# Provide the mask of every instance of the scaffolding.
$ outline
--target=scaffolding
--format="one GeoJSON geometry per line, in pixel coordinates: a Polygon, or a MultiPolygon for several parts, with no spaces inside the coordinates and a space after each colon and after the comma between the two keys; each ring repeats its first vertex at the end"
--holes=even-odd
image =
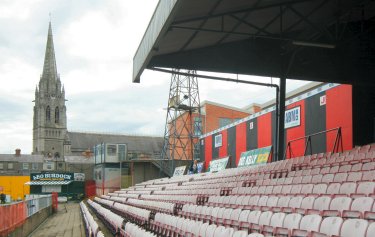
{"type": "Polygon", "coordinates": [[[165,127],[163,151],[162,152],[162,158],[174,161],[175,160],[188,160],[199,159],[199,137],[202,133],[202,121],[200,107],[200,102],[198,85],[198,81],[196,76],[196,71],[190,70],[186,72],[190,75],[181,75],[177,73],[181,70],[174,69],[171,78],[165,127]]]}

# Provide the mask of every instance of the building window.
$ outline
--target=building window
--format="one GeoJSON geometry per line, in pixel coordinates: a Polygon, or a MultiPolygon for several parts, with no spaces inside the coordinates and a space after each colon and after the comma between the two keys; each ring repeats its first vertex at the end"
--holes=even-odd
{"type": "Polygon", "coordinates": [[[233,122],[232,121],[230,118],[229,118],[219,118],[219,127],[223,127],[233,122]]]}
{"type": "Polygon", "coordinates": [[[38,163],[32,163],[32,170],[38,170],[38,163]]]}
{"type": "Polygon", "coordinates": [[[4,169],[4,164],[2,163],[0,163],[0,170],[4,169]]]}
{"type": "Polygon", "coordinates": [[[60,115],[59,111],[59,107],[56,107],[55,110],[55,123],[58,124],[59,122],[59,115],[60,115]]]}
{"type": "Polygon", "coordinates": [[[46,111],[46,121],[49,122],[50,122],[50,114],[51,116],[50,112],[50,108],[51,107],[47,106],[46,111]]]}
{"type": "Polygon", "coordinates": [[[13,163],[8,163],[7,169],[13,169],[14,167],[13,163]]]}
{"type": "Polygon", "coordinates": [[[115,145],[107,145],[107,155],[110,156],[115,156],[117,153],[117,146],[115,145]]]}
{"type": "Polygon", "coordinates": [[[194,134],[195,136],[199,136],[202,135],[202,119],[199,117],[195,117],[194,120],[194,134]]]}
{"type": "Polygon", "coordinates": [[[54,167],[54,163],[43,163],[43,170],[52,170],[56,167],[54,167]]]}
{"type": "Polygon", "coordinates": [[[214,140],[215,142],[215,148],[223,146],[222,145],[222,134],[218,134],[220,135],[216,135],[214,140]]]}
{"type": "Polygon", "coordinates": [[[23,171],[24,170],[28,170],[29,168],[29,163],[23,163],[22,166],[23,171]]]}

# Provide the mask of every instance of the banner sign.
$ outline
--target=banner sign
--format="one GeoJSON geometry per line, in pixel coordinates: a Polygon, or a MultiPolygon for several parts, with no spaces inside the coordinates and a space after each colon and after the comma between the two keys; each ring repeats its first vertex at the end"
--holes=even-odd
{"type": "Polygon", "coordinates": [[[237,167],[243,167],[255,165],[264,164],[268,162],[268,159],[270,154],[272,150],[272,146],[268,146],[268,147],[261,148],[248,151],[242,152],[237,167]]]}
{"type": "Polygon", "coordinates": [[[30,174],[30,180],[33,181],[73,181],[74,179],[74,174],[72,173],[34,173],[30,174]]]}
{"type": "Polygon", "coordinates": [[[209,166],[208,172],[217,172],[226,169],[227,163],[228,165],[229,157],[224,157],[226,158],[223,158],[215,160],[211,160],[209,166]]]}
{"type": "Polygon", "coordinates": [[[293,127],[300,126],[301,122],[300,106],[290,109],[285,111],[285,129],[293,127]]]}
{"type": "Polygon", "coordinates": [[[178,166],[180,167],[176,167],[174,172],[173,176],[180,176],[184,175],[186,168],[186,166],[178,166]]]}

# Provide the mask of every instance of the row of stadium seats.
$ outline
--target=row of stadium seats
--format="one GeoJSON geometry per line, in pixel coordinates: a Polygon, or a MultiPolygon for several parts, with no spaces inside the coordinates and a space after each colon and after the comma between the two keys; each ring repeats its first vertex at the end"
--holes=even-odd
{"type": "Polygon", "coordinates": [[[263,206],[236,204],[233,205],[229,203],[221,204],[221,206],[206,206],[190,204],[184,205],[181,211],[179,212],[181,216],[197,220],[208,221],[212,221],[212,218],[227,220],[231,219],[234,220],[238,219],[240,215],[239,212],[252,210],[257,211],[268,211],[290,213],[298,213],[303,215],[316,214],[320,215],[324,217],[331,216],[338,216],[344,218],[357,218],[366,219],[370,221],[374,220],[375,214],[375,209],[374,200],[369,197],[361,197],[356,199],[352,202],[351,198],[345,197],[338,197],[331,200],[331,198],[324,196],[316,199],[313,197],[294,197],[290,199],[290,197],[280,198],[278,203],[276,198],[269,197],[270,202],[263,206]]]}
{"type": "Polygon", "coordinates": [[[150,229],[156,233],[161,236],[178,236],[211,237],[232,237],[236,236],[257,237],[262,237],[265,235],[254,233],[247,236],[247,231],[236,231],[232,228],[227,228],[223,226],[218,226],[214,224],[205,223],[188,219],[182,218],[167,214],[157,213],[154,220],[150,223],[150,229]]]}
{"type": "Polygon", "coordinates": [[[90,200],[87,201],[87,202],[94,212],[99,218],[102,222],[106,224],[107,228],[114,234],[121,233],[122,236],[125,236],[124,229],[123,231],[124,225],[124,218],[114,213],[108,209],[104,207],[103,207],[97,203],[90,200]]]}
{"type": "Polygon", "coordinates": [[[149,232],[142,228],[137,225],[130,222],[127,222],[125,226],[125,237],[138,237],[136,236],[143,237],[156,237],[156,235],[155,235],[150,232],[149,232]]]}
{"type": "Polygon", "coordinates": [[[234,187],[231,191],[230,195],[259,195],[264,194],[271,195],[312,195],[317,196],[326,194],[327,195],[332,195],[351,196],[355,197],[364,196],[370,196],[374,193],[375,183],[372,181],[360,181],[358,182],[342,182],[320,183],[314,183],[312,182],[296,184],[283,184],[264,186],[242,187],[234,187]]]}
{"type": "Polygon", "coordinates": [[[96,197],[95,196],[94,200],[104,206],[116,212],[116,214],[120,215],[126,219],[138,224],[142,225],[148,221],[150,219],[151,211],[129,205],[124,204],[104,199],[96,197]]]}
{"type": "Polygon", "coordinates": [[[80,203],[80,207],[81,211],[85,226],[86,232],[88,236],[89,237],[104,237],[104,235],[100,230],[98,225],[89,211],[83,201],[81,202],[80,203]]]}

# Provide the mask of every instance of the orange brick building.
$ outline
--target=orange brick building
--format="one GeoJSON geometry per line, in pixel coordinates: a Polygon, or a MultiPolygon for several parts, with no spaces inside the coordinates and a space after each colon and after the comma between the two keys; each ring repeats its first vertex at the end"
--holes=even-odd
{"type": "Polygon", "coordinates": [[[176,129],[180,135],[178,140],[171,141],[174,138],[170,138],[170,144],[175,147],[173,154],[169,154],[176,159],[183,159],[192,160],[194,145],[199,146],[198,141],[200,135],[207,133],[246,117],[252,114],[250,111],[259,111],[260,107],[255,106],[250,109],[246,110],[221,104],[209,101],[203,101],[201,105],[201,116],[199,119],[198,113],[192,113],[192,118],[190,121],[190,114],[186,112],[179,116],[175,122],[176,129]],[[189,137],[191,127],[193,130],[193,144],[191,144],[189,137]]]}

